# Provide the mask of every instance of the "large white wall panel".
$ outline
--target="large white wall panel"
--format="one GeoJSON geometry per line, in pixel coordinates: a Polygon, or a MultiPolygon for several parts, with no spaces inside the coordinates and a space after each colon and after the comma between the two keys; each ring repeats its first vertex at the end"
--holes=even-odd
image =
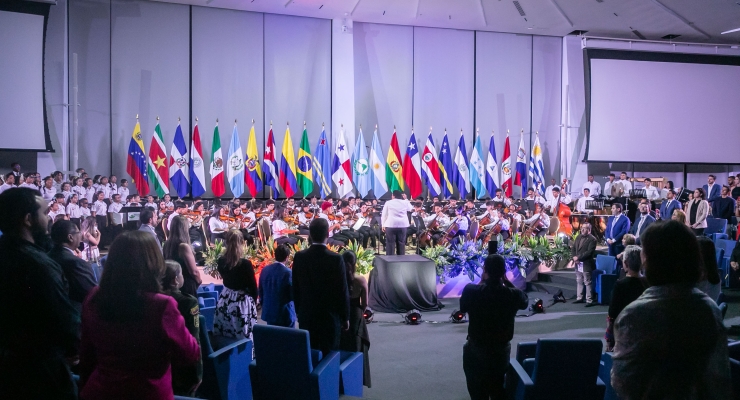
{"type": "MultiPolygon", "coordinates": [[[[246,152],[251,122],[254,118],[258,153],[262,157],[264,147],[263,80],[263,14],[205,7],[192,7],[192,105],[193,117],[199,117],[199,127],[206,166],[207,191],[205,196],[212,196],[208,164],[211,162],[211,151],[214,127],[217,117],[219,121],[219,130],[223,157],[227,156],[235,119],[238,121],[238,129],[242,149],[246,152]]],[[[226,197],[231,193],[227,182],[226,197]]],[[[246,188],[244,197],[248,195],[246,188]]]]}
{"type": "MultiPolygon", "coordinates": [[[[190,49],[190,6],[143,1],[112,1],[111,68],[112,83],[111,100],[111,109],[113,175],[125,176],[128,147],[137,114],[140,118],[142,135],[148,149],[156,122],[156,116],[160,117],[161,127],[168,153],[173,139],[178,117],[182,118],[181,123],[185,139],[189,147],[190,130],[193,123],[189,114],[190,78],[189,53],[190,49]]],[[[131,191],[135,191],[134,185],[130,185],[131,191]]]]}
{"type": "Polygon", "coordinates": [[[561,73],[562,39],[557,37],[533,36],[532,69],[532,134],[538,132],[543,155],[545,186],[549,185],[549,180],[553,177],[559,180],[560,172],[560,121],[561,99],[561,73]]]}
{"type": "MultiPolygon", "coordinates": [[[[286,122],[290,122],[292,140],[296,154],[300,144],[303,122],[306,121],[312,150],[314,149],[321,130],[322,123],[326,124],[327,136],[332,132],[331,119],[331,20],[264,14],[264,46],[265,58],[264,105],[266,126],[265,139],[269,128],[269,121],[275,122],[273,126],[276,144],[276,152],[280,154],[285,133],[286,122]]],[[[280,156],[275,159],[280,164],[280,156]]]]}
{"type": "Polygon", "coordinates": [[[387,155],[394,126],[396,126],[400,148],[404,146],[408,140],[412,125],[412,116],[414,64],[413,54],[414,44],[413,27],[363,23],[354,23],[353,32],[354,37],[355,99],[355,118],[357,123],[362,125],[367,145],[371,145],[373,129],[378,124],[378,134],[385,157],[387,155]]]}

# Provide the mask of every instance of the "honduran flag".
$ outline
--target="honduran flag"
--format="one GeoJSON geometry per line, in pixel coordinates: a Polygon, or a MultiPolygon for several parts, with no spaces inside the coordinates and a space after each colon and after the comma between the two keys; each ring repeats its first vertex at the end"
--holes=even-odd
{"type": "Polygon", "coordinates": [[[179,197],[186,197],[190,188],[188,168],[188,163],[189,159],[188,154],[188,150],[185,142],[180,124],[178,122],[170,154],[170,179],[179,197]]]}
{"type": "Polygon", "coordinates": [[[191,196],[198,197],[205,193],[205,174],[200,137],[196,117],[196,122],[193,133],[191,145],[190,162],[189,169],[190,167],[191,196]]]}
{"type": "Polygon", "coordinates": [[[141,136],[140,125],[138,121],[137,121],[132,134],[128,151],[127,166],[127,172],[131,177],[135,184],[137,191],[140,195],[145,195],[149,193],[149,187],[147,173],[147,161],[145,153],[144,144],[141,136]]]}
{"type": "Polygon", "coordinates": [[[279,182],[284,191],[287,198],[291,198],[295,194],[297,189],[295,159],[295,155],[289,128],[288,126],[286,129],[282,150],[282,155],[279,174],[279,182]]]}
{"type": "Polygon", "coordinates": [[[279,195],[278,182],[279,182],[278,169],[275,156],[274,137],[272,127],[271,123],[263,158],[264,185],[272,188],[271,198],[275,198],[279,195]]]}
{"type": "Polygon", "coordinates": [[[431,129],[430,129],[425,147],[422,154],[422,161],[421,165],[422,169],[422,176],[428,187],[431,196],[439,196],[441,193],[439,167],[439,162],[436,153],[436,149],[433,140],[431,129]]]}

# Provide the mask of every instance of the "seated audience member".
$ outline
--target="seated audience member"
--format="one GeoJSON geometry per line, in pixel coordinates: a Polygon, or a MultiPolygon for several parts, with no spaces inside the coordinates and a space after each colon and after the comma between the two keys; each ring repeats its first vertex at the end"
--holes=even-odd
{"type": "Polygon", "coordinates": [[[469,315],[468,338],[463,350],[463,369],[465,373],[467,386],[471,399],[504,399],[504,377],[508,367],[511,350],[510,342],[513,337],[515,316],[518,310],[526,309],[528,305],[528,296],[508,281],[505,275],[506,270],[504,257],[497,255],[488,255],[484,262],[484,268],[480,284],[469,284],[464,288],[460,301],[460,311],[469,315]]]}
{"type": "Polygon", "coordinates": [[[615,341],[611,382],[618,396],[623,399],[730,399],[730,375],[728,357],[727,338],[720,311],[715,302],[694,286],[701,276],[702,259],[695,234],[684,225],[674,221],[653,223],[642,235],[642,254],[647,282],[651,285],[642,295],[623,310],[614,323],[615,341]]]}
{"type": "Polygon", "coordinates": [[[292,270],[287,267],[285,263],[290,253],[290,251],[287,245],[278,245],[275,250],[275,262],[264,267],[260,274],[258,290],[259,296],[262,306],[261,319],[271,325],[290,327],[295,327],[296,317],[292,295],[292,270]]]}
{"type": "Polygon", "coordinates": [[[29,188],[12,188],[0,193],[0,230],[3,234],[0,238],[0,276],[2,276],[3,288],[0,292],[0,302],[3,306],[3,327],[0,334],[0,397],[10,399],[49,399],[72,400],[78,398],[67,359],[75,356],[79,335],[80,316],[68,297],[66,284],[62,268],[37,244],[47,234],[47,203],[38,192],[29,188]]]}
{"type": "Polygon", "coordinates": [[[696,285],[698,289],[707,294],[710,298],[716,302],[721,292],[721,281],[718,268],[714,242],[710,239],[706,237],[699,237],[698,241],[702,259],[702,263],[701,276],[696,285]]]}
{"type": "Polygon", "coordinates": [[[607,345],[606,351],[613,351],[614,347],[614,339],[613,324],[616,319],[624,308],[642,295],[648,285],[641,273],[642,262],[641,259],[641,248],[633,244],[626,246],[625,251],[619,255],[623,255],[623,260],[622,269],[626,275],[615,283],[613,290],[607,318],[607,327],[605,338],[607,345]]]}
{"type": "Polygon", "coordinates": [[[88,294],[96,285],[92,267],[89,263],[81,258],[81,254],[78,248],[81,241],[81,232],[73,222],[67,220],[63,220],[53,224],[51,232],[51,238],[54,244],[54,248],[49,252],[49,256],[61,266],[69,286],[69,297],[75,307],[80,311],[84,301],[88,294]]]}
{"type": "Polygon", "coordinates": [[[340,350],[351,352],[362,352],[364,368],[363,371],[363,384],[367,387],[371,387],[371,380],[368,353],[370,345],[369,333],[368,332],[364,315],[368,300],[368,286],[367,281],[363,276],[356,273],[357,256],[352,250],[346,250],[341,254],[345,264],[346,270],[346,276],[349,294],[350,305],[349,322],[349,329],[341,332],[340,343],[340,350]]]}
{"type": "Polygon", "coordinates": [[[147,232],[131,231],[122,234],[112,243],[100,285],[93,290],[83,306],[82,335],[80,354],[80,399],[173,399],[172,365],[195,365],[201,356],[198,342],[189,332],[173,298],[161,293],[161,280],[164,274],[164,261],[155,240],[147,232]]]}
{"type": "MultiPolygon", "coordinates": [[[[164,275],[162,279],[162,293],[172,297],[177,303],[177,307],[179,312],[183,318],[187,329],[200,345],[199,336],[199,310],[198,300],[193,296],[181,293],[179,289],[184,283],[181,266],[176,262],[172,260],[165,260],[165,266],[164,275]]],[[[174,394],[178,395],[191,396],[195,394],[195,391],[202,378],[202,360],[200,360],[194,365],[180,367],[173,366],[172,371],[172,383],[174,394]]]]}
{"type": "Polygon", "coordinates": [[[257,294],[257,287],[253,264],[247,259],[243,258],[244,244],[243,235],[237,230],[229,230],[225,236],[225,254],[217,260],[218,271],[223,279],[224,288],[219,297],[215,314],[214,335],[219,335],[241,339],[252,339],[252,330],[257,321],[257,315],[255,298],[257,294]]]}
{"type": "Polygon", "coordinates": [[[202,282],[196,264],[194,251],[191,246],[188,228],[189,222],[185,217],[178,215],[172,221],[170,235],[163,247],[162,252],[165,259],[173,260],[177,262],[181,265],[184,279],[184,285],[180,288],[181,292],[195,297],[199,286],[202,282]]]}
{"type": "Polygon", "coordinates": [[[679,209],[678,210],[674,210],[673,214],[671,216],[671,220],[675,220],[681,223],[686,224],[686,215],[684,211],[679,209]]]}

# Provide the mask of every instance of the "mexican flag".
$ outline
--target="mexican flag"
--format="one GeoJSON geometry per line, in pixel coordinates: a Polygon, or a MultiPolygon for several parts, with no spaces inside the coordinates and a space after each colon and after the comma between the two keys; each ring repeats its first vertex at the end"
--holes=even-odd
{"type": "Polygon", "coordinates": [[[218,124],[216,124],[213,135],[210,170],[211,180],[211,187],[214,197],[220,197],[224,195],[225,191],[225,184],[223,170],[223,163],[222,154],[218,124]]]}

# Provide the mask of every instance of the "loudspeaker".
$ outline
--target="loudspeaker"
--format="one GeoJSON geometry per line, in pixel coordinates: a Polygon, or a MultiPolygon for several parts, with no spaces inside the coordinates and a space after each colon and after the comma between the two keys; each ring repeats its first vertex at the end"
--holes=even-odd
{"type": "Polygon", "coordinates": [[[494,240],[490,240],[488,243],[488,249],[489,255],[496,254],[497,254],[498,248],[498,242],[494,240]]]}

